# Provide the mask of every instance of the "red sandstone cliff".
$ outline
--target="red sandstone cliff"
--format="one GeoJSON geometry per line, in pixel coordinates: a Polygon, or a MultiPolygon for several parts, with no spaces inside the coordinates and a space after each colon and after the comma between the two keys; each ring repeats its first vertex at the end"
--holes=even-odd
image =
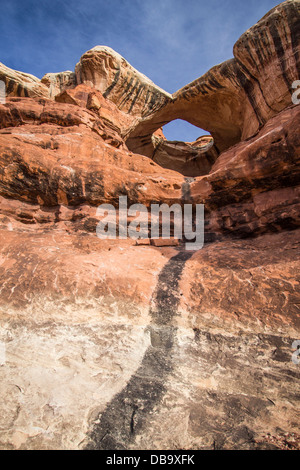
{"type": "Polygon", "coordinates": [[[97,46],[83,55],[73,71],[47,75],[41,79],[0,66],[0,79],[6,82],[7,100],[0,107],[0,285],[1,396],[0,415],[1,447],[7,449],[211,449],[299,448],[299,365],[292,361],[294,341],[299,340],[300,150],[299,131],[300,107],[291,102],[292,83],[300,77],[300,1],[287,0],[269,12],[235,43],[233,59],[217,66],[172,95],[159,88],[110,48],[97,46]],[[183,247],[139,245],[133,240],[100,240],[96,235],[98,204],[116,204],[120,195],[127,195],[129,203],[141,203],[149,207],[152,202],[205,204],[205,248],[196,252],[185,252],[183,247]],[[215,142],[168,142],[159,130],[164,124],[179,117],[209,131],[215,142]]]}

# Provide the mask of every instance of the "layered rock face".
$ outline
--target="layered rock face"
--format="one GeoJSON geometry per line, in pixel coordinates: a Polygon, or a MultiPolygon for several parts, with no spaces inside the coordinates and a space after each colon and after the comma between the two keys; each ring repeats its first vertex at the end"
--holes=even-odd
{"type": "Polygon", "coordinates": [[[197,126],[210,132],[214,139],[218,152],[223,151],[235,144],[254,135],[268,120],[286,107],[291,104],[291,83],[299,78],[300,62],[299,64],[300,6],[299,1],[292,0],[284,2],[273,9],[254,26],[241,36],[233,48],[234,58],[214,67],[201,77],[176,92],[170,101],[157,112],[140,122],[129,136],[128,143],[131,149],[150,156],[152,154],[151,139],[151,133],[165,122],[179,118],[184,119],[197,126]]]}
{"type": "Polygon", "coordinates": [[[45,75],[42,80],[1,66],[0,79],[6,81],[6,103],[0,105],[0,293],[0,448],[5,449],[299,449],[299,363],[300,317],[299,260],[300,238],[300,143],[299,139],[300,107],[291,101],[292,82],[299,79],[299,1],[287,1],[272,10],[236,42],[233,59],[212,69],[172,96],[159,88],[110,48],[98,46],[84,54],[73,71],[45,75]],[[199,251],[187,251],[182,240],[150,240],[146,240],[97,238],[96,228],[101,218],[96,208],[103,203],[116,207],[117,222],[119,197],[126,196],[128,204],[142,204],[149,209],[153,203],[205,205],[205,244],[199,251]],[[185,119],[212,133],[191,143],[165,140],[160,127],[176,118],[185,119]]]}
{"type": "Polygon", "coordinates": [[[4,82],[6,91],[6,96],[14,96],[37,97],[49,97],[49,91],[47,87],[42,84],[40,80],[32,75],[21,72],[16,71],[11,69],[0,63],[0,80],[4,82]]]}
{"type": "Polygon", "coordinates": [[[120,110],[124,110],[134,116],[144,117],[155,112],[171,100],[172,96],[157,86],[144,75],[136,70],[122,57],[110,48],[103,46],[96,46],[82,56],[75,69],[76,73],[77,83],[85,83],[94,87],[102,93],[104,97],[116,104],[120,110]]]}

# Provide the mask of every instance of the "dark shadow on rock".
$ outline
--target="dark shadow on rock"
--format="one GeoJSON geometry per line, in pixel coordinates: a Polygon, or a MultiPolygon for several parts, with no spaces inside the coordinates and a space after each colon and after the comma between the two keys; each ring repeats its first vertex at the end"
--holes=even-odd
{"type": "Polygon", "coordinates": [[[133,441],[144,425],[150,412],[159,404],[166,391],[165,383],[172,370],[172,351],[176,334],[176,328],[173,324],[180,298],[178,291],[180,277],[186,262],[190,259],[194,252],[180,251],[167,262],[159,275],[157,286],[153,295],[150,311],[151,319],[151,324],[149,325],[151,344],[147,349],[140,365],[123,390],[119,393],[109,402],[104,411],[99,417],[89,437],[90,441],[86,448],[88,450],[125,450],[133,441]]]}

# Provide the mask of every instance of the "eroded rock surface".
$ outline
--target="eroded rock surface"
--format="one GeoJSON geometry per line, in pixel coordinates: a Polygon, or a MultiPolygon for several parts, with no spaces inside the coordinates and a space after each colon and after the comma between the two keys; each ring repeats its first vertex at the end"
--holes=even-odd
{"type": "Polygon", "coordinates": [[[125,111],[134,116],[143,117],[153,113],[162,107],[171,100],[172,96],[157,86],[147,77],[136,70],[121,56],[116,52],[110,48],[105,46],[96,46],[81,57],[80,61],[76,66],[76,75],[78,84],[83,83],[92,86],[101,92],[103,96],[117,105],[120,110],[125,111]]]}
{"type": "Polygon", "coordinates": [[[0,369],[2,388],[1,441],[4,448],[42,449],[71,448],[128,449],[275,448],[287,442],[290,447],[297,446],[298,420],[299,366],[292,362],[292,345],[299,332],[299,260],[299,231],[274,235],[266,235],[257,240],[222,242],[209,245],[197,253],[178,252],[172,248],[139,247],[127,242],[105,242],[85,234],[69,234],[61,229],[32,234],[29,228],[25,230],[1,231],[1,275],[4,280],[1,292],[1,338],[6,346],[6,361],[0,369]]]}
{"type": "Polygon", "coordinates": [[[11,96],[38,97],[42,97],[49,98],[49,91],[45,85],[36,77],[30,74],[25,73],[13,70],[1,63],[0,64],[0,80],[5,83],[5,96],[11,96]]]}
{"type": "Polygon", "coordinates": [[[260,22],[244,34],[234,47],[235,58],[216,67],[172,96],[157,87],[108,47],[96,47],[82,56],[74,71],[47,75],[41,80],[4,68],[8,97],[0,107],[0,396],[0,445],[1,449],[194,449],[299,449],[299,368],[297,346],[300,335],[299,253],[300,247],[299,128],[300,106],[291,104],[291,82],[299,77],[299,1],[287,1],[270,11],[260,22]],[[95,231],[100,218],[96,208],[103,202],[117,206],[119,196],[127,196],[128,204],[142,203],[149,209],[152,203],[205,204],[205,245],[200,251],[186,251],[182,240],[141,240],[99,239],[95,231]],[[165,122],[181,117],[209,130],[211,134],[192,143],[166,141],[161,130],[165,122]]]}
{"type": "Polygon", "coordinates": [[[41,82],[49,88],[49,97],[52,98],[69,88],[74,88],[76,85],[76,77],[75,72],[69,71],[65,71],[58,73],[48,73],[42,77],[41,82]]]}
{"type": "Polygon", "coordinates": [[[145,119],[130,133],[127,143],[132,150],[150,156],[153,152],[151,137],[154,130],[172,120],[180,118],[210,132],[214,139],[217,150],[221,152],[235,144],[254,135],[270,118],[291,104],[291,88],[293,81],[299,79],[300,61],[300,1],[288,0],[275,7],[255,25],[242,35],[233,48],[234,58],[214,67],[201,77],[174,93],[170,102],[145,119]]]}

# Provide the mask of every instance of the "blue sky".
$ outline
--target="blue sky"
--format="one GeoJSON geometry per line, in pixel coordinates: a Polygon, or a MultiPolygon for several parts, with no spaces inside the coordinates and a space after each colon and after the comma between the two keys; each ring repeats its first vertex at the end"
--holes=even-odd
{"type": "MultiPolygon", "coordinates": [[[[11,68],[32,74],[40,78],[46,73],[73,70],[81,55],[96,45],[106,45],[114,49],[123,56],[136,68],[168,92],[172,93],[200,76],[213,66],[232,57],[233,45],[240,35],[259,20],[264,14],[280,2],[268,0],[90,0],[0,0],[0,61],[11,68]]],[[[174,122],[165,127],[165,133],[169,139],[194,140],[199,134],[198,130],[183,122],[174,122]]]]}

